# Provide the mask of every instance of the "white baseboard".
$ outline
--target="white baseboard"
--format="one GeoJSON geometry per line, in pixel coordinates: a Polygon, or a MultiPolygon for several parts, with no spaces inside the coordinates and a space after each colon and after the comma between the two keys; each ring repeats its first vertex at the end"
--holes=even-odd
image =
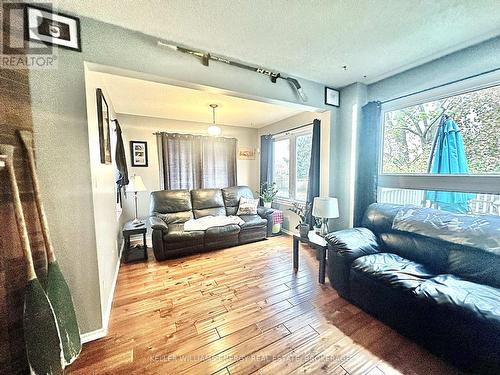
{"type": "Polygon", "coordinates": [[[103,328],[102,328],[100,329],[99,329],[82,334],[81,335],[81,340],[82,344],[84,344],[104,337],[107,335],[107,331],[103,328]]]}
{"type": "Polygon", "coordinates": [[[102,328],[89,332],[80,335],[82,343],[86,343],[92,341],[105,337],[107,335],[108,331],[109,322],[111,311],[115,290],[120,267],[121,259],[124,247],[123,241],[120,250],[113,280],[110,294],[108,300],[107,306],[102,318],[102,328]]]}

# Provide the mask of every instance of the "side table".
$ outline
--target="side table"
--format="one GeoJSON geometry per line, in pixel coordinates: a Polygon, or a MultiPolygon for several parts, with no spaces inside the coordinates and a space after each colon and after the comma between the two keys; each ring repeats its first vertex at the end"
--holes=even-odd
{"type": "Polygon", "coordinates": [[[299,242],[302,242],[317,250],[319,254],[319,275],[318,279],[319,283],[323,284],[325,283],[326,263],[326,252],[328,245],[325,239],[317,234],[313,230],[309,232],[307,238],[303,238],[298,235],[293,235],[293,267],[296,272],[299,266],[299,242]]]}
{"type": "Polygon", "coordinates": [[[124,262],[130,262],[138,260],[148,260],[146,239],[147,227],[144,220],[138,226],[132,222],[134,221],[128,221],[124,226],[122,232],[124,239],[124,262]],[[131,246],[130,238],[134,235],[139,235],[142,234],[143,238],[143,245],[131,246]]]}

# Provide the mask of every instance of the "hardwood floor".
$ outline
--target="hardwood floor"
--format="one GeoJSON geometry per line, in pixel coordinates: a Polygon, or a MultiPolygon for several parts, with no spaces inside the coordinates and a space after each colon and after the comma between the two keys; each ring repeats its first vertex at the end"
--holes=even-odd
{"type": "Polygon", "coordinates": [[[80,358],[67,369],[69,374],[218,374],[321,374],[457,374],[455,369],[340,297],[328,284],[318,284],[318,263],[312,249],[302,246],[300,252],[300,269],[296,274],[292,270],[292,237],[282,236],[255,243],[159,263],[151,256],[148,262],[122,265],[119,274],[107,337],[84,345],[80,358]]]}

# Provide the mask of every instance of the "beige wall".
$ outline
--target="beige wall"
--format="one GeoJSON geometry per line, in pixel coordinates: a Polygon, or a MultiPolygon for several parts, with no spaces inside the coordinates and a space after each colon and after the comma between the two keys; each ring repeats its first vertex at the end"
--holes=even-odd
{"type": "MultiPolygon", "coordinates": [[[[259,140],[261,135],[278,133],[303,125],[310,123],[315,119],[321,119],[321,143],[320,192],[320,196],[329,196],[330,150],[330,136],[332,124],[330,110],[323,112],[304,112],[261,128],[258,131],[259,140]]],[[[290,211],[291,205],[273,203],[273,207],[277,208],[283,211],[284,217],[284,221],[283,228],[292,232],[296,232],[295,228],[298,223],[298,217],[290,211]]]]}
{"type": "MultiPolygon", "coordinates": [[[[201,123],[121,114],[117,114],[121,126],[129,171],[129,175],[136,174],[142,177],[148,192],[138,193],[138,215],[143,218],[149,216],[149,193],[160,189],[160,179],[157,152],[156,137],[153,133],[159,131],[198,134],[206,134],[209,124],[201,123]],[[129,141],[146,141],[148,146],[148,167],[132,167],[131,163],[129,141]]],[[[239,185],[249,185],[254,192],[258,189],[259,179],[258,171],[259,165],[258,157],[254,160],[237,160],[237,179],[239,185]]],[[[257,129],[243,127],[221,126],[223,136],[237,138],[239,147],[247,147],[257,149],[257,129]]],[[[124,219],[133,218],[134,214],[133,194],[128,194],[125,202],[123,215],[124,219]]]]}

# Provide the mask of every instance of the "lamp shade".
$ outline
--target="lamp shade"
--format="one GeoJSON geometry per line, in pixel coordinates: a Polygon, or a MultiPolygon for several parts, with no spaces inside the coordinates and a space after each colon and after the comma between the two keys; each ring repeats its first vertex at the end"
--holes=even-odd
{"type": "Polygon", "coordinates": [[[134,174],[134,175],[129,178],[129,183],[126,188],[127,193],[128,192],[138,192],[147,191],[142,179],[140,176],[134,174]]]}
{"type": "Polygon", "coordinates": [[[313,211],[312,213],[314,217],[323,218],[339,218],[338,201],[336,198],[324,197],[315,197],[313,203],[313,211]]]}

